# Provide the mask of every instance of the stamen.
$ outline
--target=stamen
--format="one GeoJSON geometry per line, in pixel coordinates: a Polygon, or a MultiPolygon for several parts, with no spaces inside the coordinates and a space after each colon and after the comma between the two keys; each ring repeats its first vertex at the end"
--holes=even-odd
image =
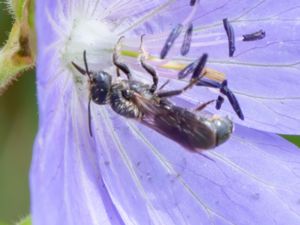
{"type": "Polygon", "coordinates": [[[216,102],[216,109],[219,110],[224,102],[224,100],[223,96],[219,95],[216,102]]]}
{"type": "MultiPolygon", "coordinates": [[[[208,87],[221,89],[220,90],[220,92],[225,95],[228,99],[234,110],[238,116],[241,120],[244,120],[244,116],[240,106],[235,96],[232,91],[228,88],[228,85],[227,80],[224,80],[221,84],[215,81],[204,78],[200,80],[199,80],[197,84],[195,85],[200,86],[208,87]]],[[[216,104],[216,109],[220,109],[222,104],[223,104],[224,99],[222,96],[218,96],[218,98],[216,104]]]]}
{"type": "Polygon", "coordinates": [[[188,51],[189,52],[191,44],[193,29],[193,24],[191,23],[185,33],[184,39],[181,47],[181,55],[183,56],[187,55],[188,51]]]}
{"type": "Polygon", "coordinates": [[[243,35],[243,41],[253,41],[260,40],[264,38],[266,34],[264,30],[259,30],[259,31],[249,34],[247,34],[243,35]]]}
{"type": "Polygon", "coordinates": [[[160,56],[161,59],[164,59],[168,53],[175,41],[178,37],[182,31],[183,25],[181,24],[177,24],[172,30],[167,39],[161,51],[160,56]]]}
{"type": "Polygon", "coordinates": [[[194,71],[199,62],[199,59],[196,60],[188,65],[178,73],[178,79],[182,79],[184,78],[194,71]]]}
{"type": "Polygon", "coordinates": [[[228,38],[229,52],[229,56],[232,57],[234,53],[235,49],[235,40],[234,31],[232,26],[229,22],[227,18],[223,19],[223,22],[224,28],[226,32],[228,38]]]}
{"type": "Polygon", "coordinates": [[[226,95],[228,99],[234,110],[241,120],[244,120],[244,116],[241,109],[239,104],[235,96],[232,91],[228,88],[228,85],[227,80],[224,80],[221,85],[220,92],[225,95],[226,95]]]}
{"type": "Polygon", "coordinates": [[[186,54],[188,53],[190,46],[189,47],[190,44],[193,27],[191,25],[192,18],[193,18],[196,12],[199,4],[195,4],[199,1],[195,0],[193,1],[190,2],[191,5],[194,6],[189,14],[182,23],[178,24],[173,28],[166,41],[161,51],[160,56],[161,59],[164,59],[173,45],[175,41],[181,33],[184,26],[185,28],[189,23],[189,28],[187,31],[187,33],[183,45],[187,45],[186,46],[182,46],[182,48],[185,48],[186,54]]]}
{"type": "Polygon", "coordinates": [[[220,89],[221,88],[221,84],[213,80],[207,79],[204,78],[204,79],[199,80],[197,84],[197,86],[202,86],[207,87],[216,88],[220,89]]]}
{"type": "MultiPolygon", "coordinates": [[[[187,66],[187,64],[176,60],[169,60],[162,63],[159,57],[154,56],[150,54],[147,58],[147,60],[151,62],[151,64],[156,66],[157,67],[169,70],[173,70],[178,71],[184,70],[187,66]]],[[[207,78],[220,82],[221,82],[225,79],[225,74],[220,72],[220,71],[210,68],[206,67],[204,73],[207,78]]],[[[127,57],[133,58],[137,58],[140,56],[140,52],[130,50],[126,50],[122,49],[120,52],[121,55],[127,57]]],[[[191,72],[187,73],[187,75],[192,72],[194,71],[192,70],[191,72]]]]}
{"type": "Polygon", "coordinates": [[[199,62],[196,67],[191,78],[192,79],[201,79],[199,78],[203,77],[203,73],[202,73],[206,63],[207,62],[208,54],[204,53],[200,59],[199,58],[199,62]]]}

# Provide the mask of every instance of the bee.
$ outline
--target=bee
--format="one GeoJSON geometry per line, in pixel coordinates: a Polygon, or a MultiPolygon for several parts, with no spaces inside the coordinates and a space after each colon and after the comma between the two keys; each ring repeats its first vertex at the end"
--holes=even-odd
{"type": "MultiPolygon", "coordinates": [[[[181,89],[168,91],[163,91],[161,88],[157,91],[158,79],[156,71],[150,66],[145,63],[145,56],[140,57],[140,63],[143,68],[152,78],[152,86],[134,79],[127,65],[118,61],[118,55],[116,49],[113,54],[113,63],[116,67],[118,78],[121,70],[128,78],[116,82],[112,82],[112,76],[104,71],[89,71],[86,55],[86,51],[83,52],[83,58],[85,70],[72,61],[73,66],[82,74],[88,76],[89,84],[88,119],[90,136],[92,136],[90,107],[91,101],[99,105],[104,105],[109,104],[112,109],[118,114],[127,118],[136,120],[150,128],[176,142],[188,150],[195,152],[216,147],[228,140],[233,130],[233,123],[229,118],[225,117],[213,116],[208,118],[184,108],[177,106],[170,101],[169,98],[180,94],[193,87],[199,81],[208,56],[205,54],[201,57],[188,84],[181,89]]],[[[196,111],[200,111],[213,100],[196,107],[196,111]]]]}

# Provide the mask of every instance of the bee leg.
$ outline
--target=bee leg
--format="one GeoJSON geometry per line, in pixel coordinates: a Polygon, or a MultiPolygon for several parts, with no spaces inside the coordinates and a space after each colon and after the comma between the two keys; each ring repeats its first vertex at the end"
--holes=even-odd
{"type": "Polygon", "coordinates": [[[208,105],[214,102],[215,102],[215,100],[212,100],[205,102],[201,104],[194,109],[192,110],[195,111],[200,111],[207,107],[208,105]]]}
{"type": "Polygon", "coordinates": [[[116,68],[116,71],[117,77],[120,77],[120,69],[118,68],[116,68]]]}
{"type": "Polygon", "coordinates": [[[224,102],[224,100],[225,100],[223,96],[219,95],[216,102],[216,109],[219,110],[224,102]]]}
{"type": "MultiPolygon", "coordinates": [[[[124,73],[125,73],[128,79],[128,80],[132,80],[132,75],[127,65],[118,61],[118,56],[116,52],[114,52],[113,55],[113,64],[117,67],[117,71],[120,70],[124,73]]],[[[117,75],[120,76],[120,74],[121,73],[117,72],[117,75]]]]}
{"type": "Polygon", "coordinates": [[[170,79],[169,79],[163,83],[159,88],[159,90],[162,90],[170,81],[170,79]]]}
{"type": "Polygon", "coordinates": [[[113,54],[113,64],[116,66],[117,70],[117,76],[120,76],[120,70],[124,73],[125,73],[129,81],[133,80],[132,79],[132,75],[127,65],[118,61],[119,54],[118,53],[118,49],[120,45],[120,41],[125,37],[123,36],[121,37],[120,37],[114,49],[113,54]]]}
{"type": "Polygon", "coordinates": [[[166,91],[159,92],[158,91],[157,96],[161,98],[166,97],[170,97],[174,96],[179,95],[191,88],[198,82],[198,79],[196,79],[192,78],[189,83],[189,84],[184,87],[184,88],[176,90],[166,91]]]}
{"type": "Polygon", "coordinates": [[[158,77],[156,72],[155,69],[148,65],[144,62],[145,58],[143,55],[141,58],[140,56],[140,62],[143,68],[152,76],[153,82],[153,83],[150,89],[150,92],[153,93],[156,91],[158,82],[158,77]]]}
{"type": "Polygon", "coordinates": [[[145,63],[146,55],[148,55],[146,51],[143,46],[143,39],[145,35],[141,35],[140,50],[142,54],[141,55],[139,58],[141,65],[144,69],[145,70],[152,76],[153,82],[153,83],[150,89],[150,92],[153,93],[156,91],[158,82],[158,77],[156,72],[154,68],[149,65],[145,63]]]}
{"type": "Polygon", "coordinates": [[[184,88],[177,90],[162,92],[158,93],[157,96],[160,97],[169,97],[173,96],[178,95],[191,88],[195,85],[198,84],[199,80],[204,76],[202,72],[203,72],[208,56],[205,52],[199,59],[191,77],[189,84],[184,87],[184,88]]]}
{"type": "Polygon", "coordinates": [[[199,152],[197,152],[199,155],[213,162],[214,162],[216,161],[207,155],[203,153],[199,152]]]}

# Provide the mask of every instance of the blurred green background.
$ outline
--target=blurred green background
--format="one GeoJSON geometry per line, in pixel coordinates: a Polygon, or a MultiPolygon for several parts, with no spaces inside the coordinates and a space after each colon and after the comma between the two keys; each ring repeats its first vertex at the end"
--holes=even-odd
{"type": "MultiPolygon", "coordinates": [[[[29,194],[28,175],[30,164],[32,147],[37,127],[37,109],[35,91],[35,80],[34,71],[26,73],[13,84],[4,95],[0,96],[0,225],[3,223],[13,224],[21,218],[29,214],[29,194]]],[[[9,33],[12,21],[9,15],[5,10],[6,6],[3,2],[0,2],[0,45],[3,45],[9,33]]],[[[300,136],[289,136],[288,139],[296,143],[300,146],[300,136]]]]}
{"type": "MultiPolygon", "coordinates": [[[[0,225],[3,223],[13,224],[21,218],[29,214],[29,196],[28,173],[30,165],[32,147],[37,127],[37,109],[35,92],[35,81],[34,72],[28,72],[22,76],[0,97],[0,225]]],[[[7,11],[5,11],[6,5],[1,0],[0,5],[0,47],[4,44],[8,36],[12,21],[7,11]]]]}

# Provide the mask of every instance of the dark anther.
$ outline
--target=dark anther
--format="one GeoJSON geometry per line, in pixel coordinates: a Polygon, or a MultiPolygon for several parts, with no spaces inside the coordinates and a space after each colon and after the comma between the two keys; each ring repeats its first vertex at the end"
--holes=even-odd
{"type": "Polygon", "coordinates": [[[263,39],[266,35],[265,31],[263,30],[259,30],[259,31],[249,34],[247,34],[243,35],[243,41],[253,41],[263,39]]]}
{"type": "Polygon", "coordinates": [[[191,44],[193,29],[193,24],[191,23],[185,33],[184,39],[181,47],[181,55],[183,56],[187,55],[188,51],[189,52],[191,44]]]}
{"type": "Polygon", "coordinates": [[[161,51],[160,56],[161,59],[164,59],[168,53],[175,41],[177,39],[181,32],[183,28],[183,25],[181,24],[177,24],[172,30],[167,39],[161,51]]]}
{"type": "Polygon", "coordinates": [[[178,73],[178,79],[182,79],[189,75],[190,73],[194,73],[193,74],[192,78],[196,78],[201,75],[202,72],[206,63],[208,56],[205,52],[202,57],[196,60],[188,65],[178,73]]]}
{"type": "Polygon", "coordinates": [[[223,19],[223,22],[224,28],[226,32],[228,38],[229,52],[229,56],[232,57],[235,51],[235,39],[233,27],[232,27],[227,18],[223,19]]]}
{"type": "MultiPolygon", "coordinates": [[[[239,104],[235,96],[232,91],[228,88],[228,85],[227,80],[224,80],[221,84],[215,81],[207,79],[208,78],[202,78],[202,79],[198,81],[196,85],[199,86],[209,87],[212,88],[216,88],[220,89],[220,92],[227,97],[234,110],[238,116],[241,120],[244,120],[244,116],[239,104]]],[[[220,109],[222,104],[223,104],[224,99],[222,96],[218,96],[218,98],[216,104],[216,109],[220,109]]]]}
{"type": "Polygon", "coordinates": [[[216,108],[218,111],[221,107],[224,101],[224,98],[220,95],[219,95],[216,102],[216,108]]]}
{"type": "Polygon", "coordinates": [[[227,80],[224,80],[221,84],[220,92],[225,95],[226,95],[228,99],[234,110],[241,120],[244,120],[244,116],[241,109],[239,104],[235,96],[232,91],[228,88],[228,85],[227,80]]]}
{"type": "Polygon", "coordinates": [[[194,71],[193,70],[193,74],[191,78],[192,79],[199,79],[203,76],[202,73],[203,70],[207,61],[208,56],[205,52],[199,60],[199,62],[196,67],[194,71]]]}
{"type": "Polygon", "coordinates": [[[202,56],[198,61],[198,63],[194,71],[189,83],[184,87],[181,89],[169,91],[164,91],[157,93],[157,96],[161,98],[171,97],[174,96],[178,95],[191,88],[196,84],[198,83],[198,81],[203,75],[201,76],[203,70],[207,60],[208,56],[206,53],[202,55],[202,56]]]}
{"type": "Polygon", "coordinates": [[[199,62],[199,59],[197,59],[197,60],[193,62],[188,65],[178,73],[178,79],[182,79],[184,78],[194,71],[199,62]]]}
{"type": "Polygon", "coordinates": [[[197,0],[190,0],[190,6],[194,6],[197,0]]]}

